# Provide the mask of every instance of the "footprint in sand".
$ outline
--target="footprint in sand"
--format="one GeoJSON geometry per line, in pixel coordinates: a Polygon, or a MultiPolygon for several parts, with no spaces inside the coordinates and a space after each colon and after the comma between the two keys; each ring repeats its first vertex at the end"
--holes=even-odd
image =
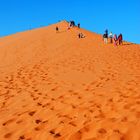
{"type": "Polygon", "coordinates": [[[35,127],[34,130],[36,131],[40,131],[41,130],[40,127],[35,127]]]}
{"type": "Polygon", "coordinates": [[[30,116],[33,116],[36,112],[37,111],[32,111],[28,113],[30,116]]]}
{"type": "Polygon", "coordinates": [[[33,99],[34,101],[39,99],[39,97],[34,97],[33,99]]]}
{"type": "Polygon", "coordinates": [[[8,133],[4,135],[4,138],[10,139],[10,138],[12,135],[12,133],[8,133]]]}
{"type": "Polygon", "coordinates": [[[42,121],[38,119],[34,121],[36,122],[34,123],[38,124],[42,122],[42,121]]]}
{"type": "Polygon", "coordinates": [[[78,96],[78,99],[82,99],[82,97],[80,96],[78,96]]]}
{"type": "Polygon", "coordinates": [[[51,134],[55,134],[55,130],[53,129],[48,132],[51,134]]]}
{"type": "Polygon", "coordinates": [[[38,92],[37,88],[36,90],[35,88],[34,92],[38,92]]]}
{"type": "Polygon", "coordinates": [[[37,103],[37,106],[42,106],[42,104],[41,103],[37,103]]]}
{"type": "Polygon", "coordinates": [[[61,137],[61,134],[59,133],[55,133],[55,130],[53,129],[48,132],[53,135],[54,135],[55,138],[61,137]]]}
{"type": "Polygon", "coordinates": [[[98,133],[102,134],[102,135],[107,133],[107,132],[104,128],[100,128],[98,131],[98,133]]]}
{"type": "Polygon", "coordinates": [[[52,107],[49,109],[53,111],[54,109],[54,107],[52,107]]]}
{"type": "Polygon", "coordinates": [[[40,92],[36,94],[41,95],[43,94],[40,92]]]}
{"type": "Polygon", "coordinates": [[[56,138],[61,137],[61,134],[59,133],[57,133],[53,136],[56,138]]]}
{"type": "Polygon", "coordinates": [[[25,137],[24,135],[21,135],[18,140],[22,140],[26,138],[25,137]]]}
{"type": "Polygon", "coordinates": [[[13,122],[14,120],[15,122],[15,119],[11,119],[7,121],[2,124],[4,126],[5,126],[13,122]]]}
{"type": "Polygon", "coordinates": [[[75,105],[71,104],[72,108],[75,109],[77,107],[75,105]]]}
{"type": "Polygon", "coordinates": [[[15,123],[18,124],[19,124],[23,122],[23,120],[19,120],[15,123]]]}
{"type": "Polygon", "coordinates": [[[81,140],[82,138],[82,133],[79,131],[77,132],[70,137],[69,140],[81,140]]]}
{"type": "Polygon", "coordinates": [[[77,125],[73,122],[69,122],[69,124],[75,127],[77,127],[77,125]]]}

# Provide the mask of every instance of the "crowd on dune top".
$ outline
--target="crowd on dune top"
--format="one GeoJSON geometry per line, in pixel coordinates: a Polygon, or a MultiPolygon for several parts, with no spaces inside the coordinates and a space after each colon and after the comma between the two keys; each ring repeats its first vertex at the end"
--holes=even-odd
{"type": "Polygon", "coordinates": [[[118,38],[116,34],[113,35],[113,34],[111,31],[109,35],[108,34],[108,30],[106,29],[104,34],[103,35],[103,40],[105,44],[107,44],[109,39],[110,41],[110,43],[114,43],[114,46],[121,45],[123,44],[123,37],[121,33],[118,35],[118,38]]]}
{"type": "MultiPolygon", "coordinates": [[[[111,31],[109,35],[108,33],[108,31],[106,28],[105,32],[102,37],[103,37],[103,40],[105,44],[106,44],[110,43],[115,45],[113,46],[122,45],[123,43],[123,37],[121,33],[118,35],[118,38],[116,34],[113,35],[113,33],[111,31]]],[[[80,28],[80,23],[79,23],[76,25],[74,21],[69,21],[68,28],[67,29],[69,30],[74,27],[76,27],[80,28]]],[[[85,35],[81,32],[78,33],[78,38],[80,39],[81,38],[85,38],[85,35]]],[[[60,30],[58,26],[56,26],[56,33],[59,33],[59,29],[60,30]]]]}

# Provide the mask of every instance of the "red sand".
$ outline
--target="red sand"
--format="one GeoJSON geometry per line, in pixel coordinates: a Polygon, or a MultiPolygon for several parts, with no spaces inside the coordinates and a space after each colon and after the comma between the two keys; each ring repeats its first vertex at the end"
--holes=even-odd
{"type": "Polygon", "coordinates": [[[104,46],[101,36],[82,29],[74,28],[66,31],[68,23],[64,21],[44,28],[41,28],[5,37],[0,39],[0,140],[23,140],[21,139],[30,140],[114,140],[140,140],[140,45],[136,45],[131,43],[126,43],[122,46],[114,47],[110,44],[104,46]],[[87,38],[78,39],[77,35],[80,30],[87,38]],[[60,29],[61,33],[56,33],[55,30],[56,24],[60,29]]]}

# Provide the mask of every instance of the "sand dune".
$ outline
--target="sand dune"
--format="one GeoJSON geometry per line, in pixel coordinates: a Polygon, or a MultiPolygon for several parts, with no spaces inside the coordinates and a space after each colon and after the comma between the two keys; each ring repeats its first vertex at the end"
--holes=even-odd
{"type": "Polygon", "coordinates": [[[30,140],[114,140],[140,140],[140,45],[125,42],[125,45],[116,47],[112,46],[112,44],[104,45],[100,35],[82,29],[74,28],[67,30],[68,23],[65,20],[56,24],[51,25],[47,27],[32,30],[16,34],[2,38],[0,38],[0,140],[23,140],[21,139],[30,140]],[[81,39],[77,37],[78,32],[82,32],[86,37],[81,39]],[[56,25],[60,28],[60,32],[56,34],[55,29],[56,25]]]}

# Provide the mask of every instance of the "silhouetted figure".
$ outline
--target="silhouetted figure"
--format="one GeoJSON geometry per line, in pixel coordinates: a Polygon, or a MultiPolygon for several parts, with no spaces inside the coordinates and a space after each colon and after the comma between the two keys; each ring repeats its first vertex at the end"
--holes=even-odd
{"type": "Polygon", "coordinates": [[[75,26],[75,22],[74,21],[70,21],[69,24],[70,27],[74,27],[75,26]]]}
{"type": "Polygon", "coordinates": [[[75,22],[74,21],[70,21],[69,23],[68,30],[73,27],[75,26],[75,22]]]}
{"type": "Polygon", "coordinates": [[[75,26],[75,22],[73,20],[72,22],[72,26],[74,27],[75,26]]]}
{"type": "Polygon", "coordinates": [[[59,32],[59,29],[57,25],[56,28],[56,33],[59,32]]]}
{"type": "Polygon", "coordinates": [[[118,37],[118,41],[119,45],[122,45],[123,43],[123,38],[121,33],[118,37]]]}
{"type": "Polygon", "coordinates": [[[107,36],[108,39],[108,30],[106,28],[105,33],[107,36]]]}
{"type": "Polygon", "coordinates": [[[80,28],[80,23],[78,23],[78,28],[80,28]]]}
{"type": "Polygon", "coordinates": [[[78,36],[80,40],[81,37],[81,34],[79,32],[78,36]]]}

